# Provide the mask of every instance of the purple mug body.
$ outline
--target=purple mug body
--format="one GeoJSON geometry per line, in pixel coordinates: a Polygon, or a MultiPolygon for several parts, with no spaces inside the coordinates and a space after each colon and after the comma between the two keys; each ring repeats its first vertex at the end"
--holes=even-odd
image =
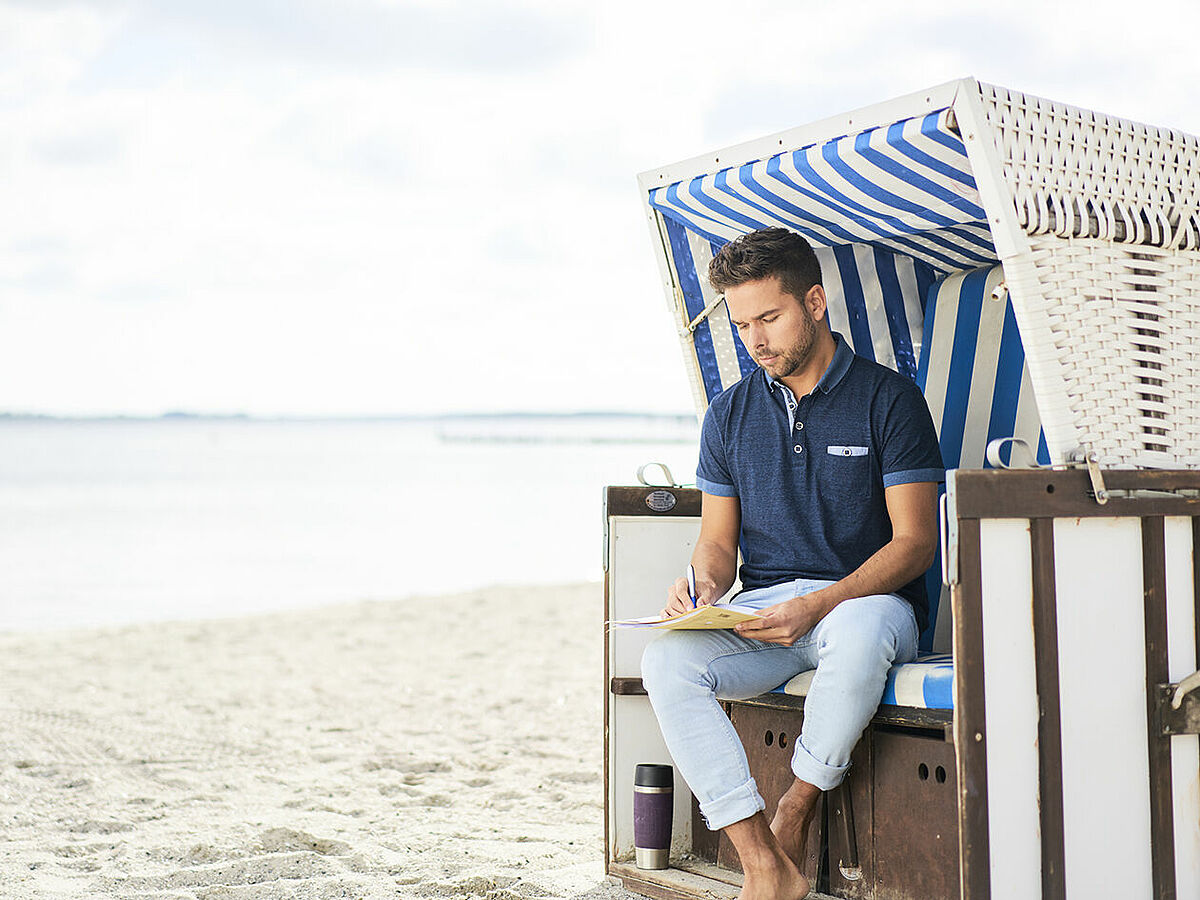
{"type": "Polygon", "coordinates": [[[671,766],[646,764],[639,764],[635,771],[633,806],[636,867],[644,869],[664,869],[668,867],[673,823],[673,770],[671,766]]]}

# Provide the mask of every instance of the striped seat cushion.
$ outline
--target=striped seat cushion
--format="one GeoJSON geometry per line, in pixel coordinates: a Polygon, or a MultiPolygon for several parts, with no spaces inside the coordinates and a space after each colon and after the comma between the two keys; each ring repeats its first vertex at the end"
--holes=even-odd
{"type": "MultiPolygon", "coordinates": [[[[919,655],[915,662],[893,666],[888,675],[881,704],[915,708],[953,710],[953,693],[954,669],[951,655],[943,653],[919,655]]],[[[806,696],[811,685],[815,669],[799,674],[773,692],[802,697],[806,696]]]]}

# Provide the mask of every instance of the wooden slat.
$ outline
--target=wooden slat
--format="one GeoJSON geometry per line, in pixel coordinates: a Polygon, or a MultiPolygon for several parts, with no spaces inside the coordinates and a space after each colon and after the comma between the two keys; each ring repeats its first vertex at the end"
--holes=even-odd
{"type": "Polygon", "coordinates": [[[1038,732],[1039,776],[1039,796],[1042,860],[1042,900],[1062,900],[1065,896],[1065,849],[1062,759],[1061,707],[1059,682],[1058,635],[1053,524],[1052,519],[1039,518],[1031,520],[1031,556],[1032,560],[1035,669],[1039,709],[1038,732]]]}
{"type": "Polygon", "coordinates": [[[740,873],[723,872],[714,866],[705,866],[705,875],[676,868],[661,870],[641,870],[629,864],[615,863],[609,866],[608,874],[619,878],[627,889],[656,900],[734,900],[740,890],[740,873]],[[731,883],[730,876],[738,876],[738,883],[731,883]]]}
{"type": "Polygon", "coordinates": [[[1168,681],[1165,539],[1164,522],[1160,516],[1142,519],[1142,534],[1146,667],[1147,720],[1150,790],[1152,873],[1155,899],[1160,900],[1176,900],[1176,886],[1172,780],[1170,739],[1159,734],[1158,686],[1168,681]]]}
{"type": "Polygon", "coordinates": [[[610,692],[613,695],[626,696],[646,696],[647,692],[640,677],[612,677],[610,680],[610,692]]]}
{"type": "Polygon", "coordinates": [[[605,493],[606,515],[611,516],[646,516],[650,517],[679,516],[695,517],[701,514],[702,491],[692,488],[633,486],[608,486],[605,493]],[[665,510],[656,510],[646,503],[652,493],[664,492],[674,498],[675,504],[672,508],[665,510]]]}
{"type": "MultiPolygon", "coordinates": [[[[941,731],[953,721],[953,710],[927,709],[881,704],[872,719],[871,724],[924,729],[941,731]]],[[[790,709],[803,710],[805,698],[781,693],[767,693],[749,699],[736,701],[741,704],[760,706],[783,710],[790,709]]]]}
{"type": "MultiPolygon", "coordinates": [[[[1083,469],[1060,470],[1039,469],[1035,470],[958,470],[955,474],[957,512],[960,518],[1007,518],[1121,516],[1200,516],[1200,496],[1189,497],[1172,494],[1144,494],[1134,497],[1114,496],[1103,506],[1094,499],[1089,475],[1083,469]]],[[[1103,475],[1106,487],[1110,492],[1137,491],[1147,492],[1200,491],[1200,471],[1104,470],[1103,475]]]]}
{"type": "Polygon", "coordinates": [[[1200,517],[1192,517],[1193,554],[1193,581],[1194,603],[1195,661],[1196,662],[1195,671],[1200,671],[1200,517]]]}
{"type": "MultiPolygon", "coordinates": [[[[924,729],[941,731],[953,721],[953,710],[927,709],[881,704],[872,720],[872,724],[924,729]]],[[[805,698],[781,693],[766,693],[749,699],[733,701],[735,703],[784,710],[803,710],[805,698]]],[[[647,695],[641,677],[614,677],[609,679],[610,693],[614,695],[631,696],[647,695]]]]}
{"type": "Polygon", "coordinates": [[[982,583],[979,520],[961,521],[959,532],[959,557],[960,583],[953,589],[955,680],[956,691],[955,738],[958,797],[958,819],[960,850],[961,896],[970,900],[990,900],[991,892],[988,811],[982,604],[982,583]]]}
{"type": "MultiPolygon", "coordinates": [[[[610,869],[609,874],[619,878],[627,889],[660,900],[732,900],[740,891],[743,881],[741,873],[694,860],[686,861],[673,861],[672,868],[664,870],[641,870],[628,863],[616,863],[610,869]]],[[[814,890],[808,894],[806,900],[835,900],[827,895],[814,890]]]]}

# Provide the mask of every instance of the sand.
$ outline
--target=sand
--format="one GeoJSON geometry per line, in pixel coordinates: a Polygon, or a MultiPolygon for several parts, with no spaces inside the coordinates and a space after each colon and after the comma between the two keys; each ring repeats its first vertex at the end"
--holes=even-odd
{"type": "Polygon", "coordinates": [[[86,897],[221,900],[304,898],[635,898],[603,880],[602,601],[598,585],[522,589],[500,588],[447,597],[359,604],[254,617],[97,630],[0,635],[0,898],[86,897]]]}

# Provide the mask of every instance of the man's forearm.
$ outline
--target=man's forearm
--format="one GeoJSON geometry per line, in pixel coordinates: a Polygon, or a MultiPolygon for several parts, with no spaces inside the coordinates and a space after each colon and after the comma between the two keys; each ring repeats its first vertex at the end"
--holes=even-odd
{"type": "Polygon", "coordinates": [[[737,559],[736,554],[714,541],[701,541],[696,545],[692,557],[692,564],[696,574],[697,593],[699,598],[711,603],[721,598],[730,588],[735,580],[737,559]]]}
{"type": "Polygon", "coordinates": [[[858,597],[893,593],[926,571],[932,564],[936,547],[918,536],[896,536],[851,573],[833,584],[805,596],[807,600],[817,603],[822,617],[844,600],[858,597]]]}

